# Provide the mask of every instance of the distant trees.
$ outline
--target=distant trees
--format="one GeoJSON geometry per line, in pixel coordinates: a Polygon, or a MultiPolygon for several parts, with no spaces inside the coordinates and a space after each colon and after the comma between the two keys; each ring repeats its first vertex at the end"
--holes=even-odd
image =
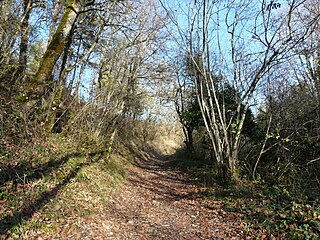
{"type": "Polygon", "coordinates": [[[95,132],[111,131],[113,135],[121,125],[122,120],[126,119],[127,128],[131,126],[132,122],[139,120],[144,113],[147,106],[147,99],[150,91],[148,87],[157,70],[153,65],[157,65],[158,57],[166,36],[160,33],[166,20],[160,15],[156,15],[157,7],[155,3],[151,1],[144,5],[140,5],[134,2],[124,8],[128,13],[122,16],[116,16],[118,22],[108,27],[108,33],[105,39],[101,39],[100,44],[98,44],[99,58],[99,64],[95,65],[98,71],[98,77],[91,90],[92,105],[99,109],[100,120],[98,126],[95,132]]]}

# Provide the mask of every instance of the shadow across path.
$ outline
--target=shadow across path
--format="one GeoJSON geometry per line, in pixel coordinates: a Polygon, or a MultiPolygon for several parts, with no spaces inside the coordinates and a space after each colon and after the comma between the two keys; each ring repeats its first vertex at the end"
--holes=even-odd
{"type": "MultiPolygon", "coordinates": [[[[236,236],[239,240],[241,233],[233,227],[234,222],[229,222],[222,218],[212,207],[211,202],[199,193],[199,189],[189,178],[187,174],[180,171],[171,165],[172,156],[162,155],[155,151],[151,152],[138,152],[140,158],[132,169],[130,173],[127,181],[112,198],[110,206],[105,211],[103,224],[107,225],[111,235],[106,239],[133,239],[131,240],[149,239],[231,239],[230,236],[236,236]]],[[[89,235],[84,234],[85,239],[90,239],[89,235]]]]}

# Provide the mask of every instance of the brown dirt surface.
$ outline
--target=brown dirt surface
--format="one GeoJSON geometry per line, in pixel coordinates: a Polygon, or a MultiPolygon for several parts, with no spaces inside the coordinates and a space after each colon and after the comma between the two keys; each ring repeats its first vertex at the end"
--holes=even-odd
{"type": "Polygon", "coordinates": [[[169,167],[168,162],[168,158],[154,154],[146,158],[133,167],[127,180],[112,196],[109,203],[104,212],[93,218],[81,220],[80,228],[75,238],[88,239],[157,239],[244,239],[244,234],[240,226],[239,219],[231,218],[220,213],[218,209],[213,209],[209,199],[207,199],[199,193],[199,188],[192,183],[185,174],[169,167]]]}

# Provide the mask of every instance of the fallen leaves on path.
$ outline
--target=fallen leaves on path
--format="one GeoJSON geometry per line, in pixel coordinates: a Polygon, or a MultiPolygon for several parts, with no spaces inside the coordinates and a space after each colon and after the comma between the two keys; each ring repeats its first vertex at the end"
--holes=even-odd
{"type": "Polygon", "coordinates": [[[80,225],[81,239],[173,239],[243,239],[243,234],[239,219],[229,218],[211,207],[210,201],[206,199],[198,192],[198,188],[189,181],[186,175],[173,169],[167,167],[167,160],[163,157],[151,157],[132,168],[129,178],[123,185],[113,196],[104,212],[95,217],[91,217],[87,219],[82,219],[80,225]]]}

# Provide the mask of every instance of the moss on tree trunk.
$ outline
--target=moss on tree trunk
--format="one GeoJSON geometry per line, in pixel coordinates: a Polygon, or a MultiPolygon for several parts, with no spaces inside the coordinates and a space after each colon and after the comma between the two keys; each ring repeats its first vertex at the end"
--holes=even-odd
{"type": "Polygon", "coordinates": [[[39,68],[34,78],[30,88],[37,97],[41,97],[44,92],[50,78],[52,74],[53,69],[57,61],[63,52],[68,36],[77,17],[80,9],[80,0],[70,0],[66,9],[60,22],[57,30],[53,36],[51,41],[48,46],[41,60],[39,68]]]}

